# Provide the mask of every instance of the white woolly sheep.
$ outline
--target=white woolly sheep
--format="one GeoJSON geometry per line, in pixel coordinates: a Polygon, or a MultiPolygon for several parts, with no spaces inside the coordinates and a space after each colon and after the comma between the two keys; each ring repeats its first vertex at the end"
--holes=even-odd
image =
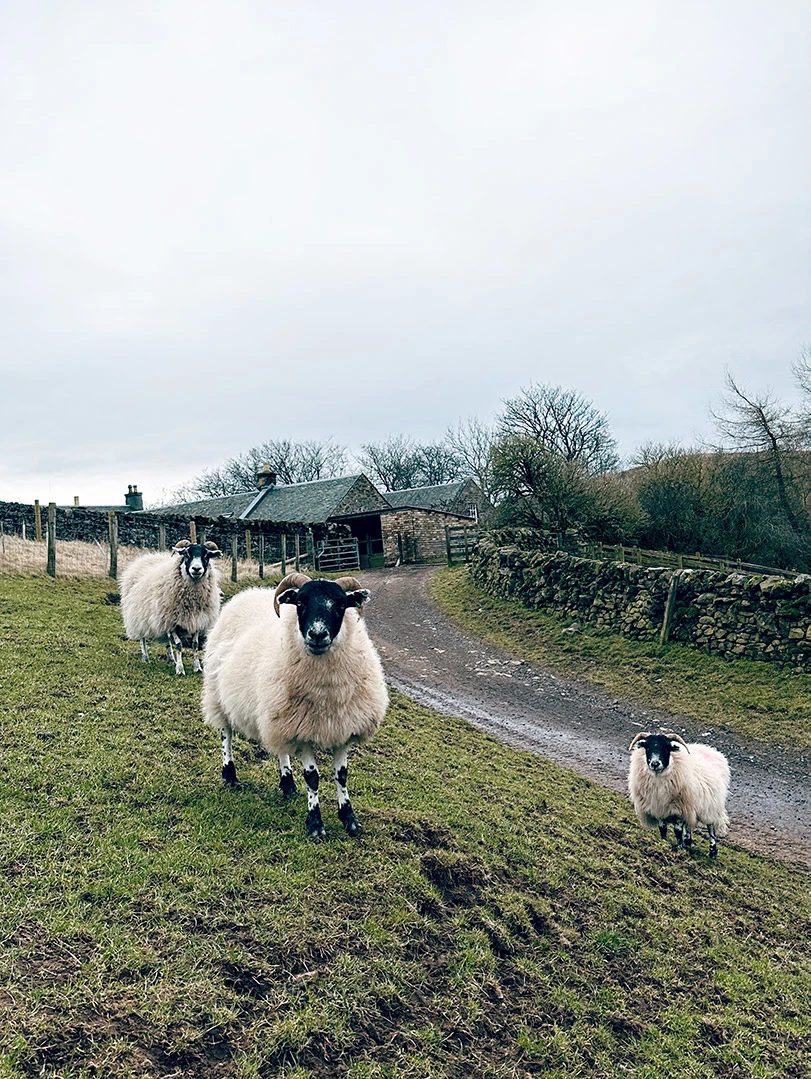
{"type": "Polygon", "coordinates": [[[319,773],[315,755],[317,749],[332,753],[339,817],[348,835],[356,836],[362,831],[350,802],[347,786],[349,746],[367,742],[380,726],[388,705],[388,694],[379,657],[368,635],[360,612],[370,594],[351,576],[334,581],[314,580],[296,572],[285,577],[273,593],[267,588],[246,589],[227,602],[209,638],[202,699],[203,720],[221,732],[223,780],[232,787],[237,783],[231,747],[234,729],[278,758],[282,797],[290,797],[297,791],[289,758],[294,754],[301,762],[308,795],[307,834],[316,840],[326,837],[318,799],[319,773]]]}
{"type": "Polygon", "coordinates": [[[631,757],[628,780],[629,794],[640,822],[647,827],[658,827],[662,838],[667,838],[667,825],[672,823],[678,846],[691,847],[693,829],[699,821],[707,825],[710,857],[717,857],[717,837],[727,834],[729,821],[725,806],[730,778],[728,759],[719,751],[702,743],[686,743],[676,734],[644,732],[636,735],[629,746],[631,757]]]}
{"type": "Polygon", "coordinates": [[[142,661],[149,662],[147,640],[166,640],[166,659],[175,663],[175,674],[185,675],[182,658],[182,633],[192,638],[194,672],[202,670],[199,654],[201,641],[214,623],[220,610],[222,595],[219,584],[219,571],[213,561],[222,555],[215,543],[195,544],[186,538],[178,542],[171,552],[146,554],[138,557],[123,571],[119,581],[122,617],[127,638],[140,641],[142,661]]]}

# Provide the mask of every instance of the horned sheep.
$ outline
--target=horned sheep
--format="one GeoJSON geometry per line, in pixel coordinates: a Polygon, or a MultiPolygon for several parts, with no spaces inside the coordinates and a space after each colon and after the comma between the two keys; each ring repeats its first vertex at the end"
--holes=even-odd
{"type": "Polygon", "coordinates": [[[183,634],[192,638],[193,671],[201,671],[200,650],[201,644],[219,614],[222,600],[219,572],[214,560],[222,555],[214,541],[198,544],[184,538],[176,544],[171,552],[151,553],[139,556],[122,572],[119,582],[121,611],[127,638],[140,641],[142,661],[149,662],[147,640],[165,640],[167,660],[174,662],[176,675],[185,675],[182,656],[183,634]]]}
{"type": "Polygon", "coordinates": [[[687,743],[677,734],[644,732],[636,735],[628,748],[631,755],[628,779],[629,794],[640,822],[648,828],[658,827],[662,838],[667,838],[667,826],[672,823],[678,846],[691,849],[693,829],[700,820],[708,829],[710,857],[717,857],[717,837],[727,834],[729,822],[725,804],[731,775],[727,759],[720,751],[702,743],[687,743]]]}
{"type": "Polygon", "coordinates": [[[338,815],[348,835],[357,836],[361,830],[347,790],[349,746],[368,742],[382,722],[388,705],[388,693],[379,656],[368,635],[361,612],[370,595],[353,576],[330,581],[295,573],[285,576],[273,593],[267,588],[249,588],[227,602],[209,638],[202,699],[203,719],[221,733],[223,781],[232,786],[237,782],[232,750],[233,730],[258,743],[278,759],[282,797],[291,797],[296,791],[290,759],[293,755],[301,761],[308,797],[306,833],[314,839],[326,838],[319,802],[319,773],[316,750],[331,752],[338,803],[338,815]]]}

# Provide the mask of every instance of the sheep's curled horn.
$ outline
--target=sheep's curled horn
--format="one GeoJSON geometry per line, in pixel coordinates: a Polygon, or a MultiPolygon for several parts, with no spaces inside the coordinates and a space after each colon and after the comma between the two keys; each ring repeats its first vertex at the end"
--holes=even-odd
{"type": "MultiPolygon", "coordinates": [[[[637,744],[649,736],[651,732],[640,732],[634,736],[629,747],[629,752],[633,750],[637,744]]],[[[689,753],[690,751],[688,746],[684,740],[679,735],[672,733],[667,733],[666,736],[669,740],[677,742],[689,753]]]]}
{"type": "Polygon", "coordinates": [[[286,575],[279,583],[274,594],[274,608],[277,616],[280,616],[280,609],[278,601],[278,596],[288,589],[293,588],[299,589],[312,579],[306,575],[299,572],[293,572],[286,575]]]}
{"type": "Polygon", "coordinates": [[[628,750],[629,752],[633,751],[637,744],[638,743],[648,737],[651,732],[640,732],[635,735],[630,745],[628,750]]]}
{"type": "MultiPolygon", "coordinates": [[[[274,606],[277,616],[281,616],[277,597],[290,588],[300,588],[313,579],[302,573],[293,571],[281,580],[274,593],[274,606]]],[[[355,577],[347,576],[335,579],[335,583],[346,592],[362,589],[360,582],[355,577]]],[[[363,616],[363,608],[358,608],[359,616],[363,616]]]]}
{"type": "Polygon", "coordinates": [[[173,553],[179,553],[184,550],[191,545],[191,540],[186,538],[180,540],[174,545],[173,549],[173,553]]]}
{"type": "Polygon", "coordinates": [[[680,736],[676,734],[671,733],[667,736],[671,739],[669,740],[679,743],[689,754],[690,750],[687,744],[680,736]]]}

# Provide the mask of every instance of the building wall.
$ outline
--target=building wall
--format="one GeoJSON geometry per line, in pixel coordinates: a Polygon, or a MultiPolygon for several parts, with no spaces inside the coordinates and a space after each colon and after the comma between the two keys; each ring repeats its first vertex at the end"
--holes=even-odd
{"type": "Polygon", "coordinates": [[[400,560],[407,563],[441,561],[446,559],[445,527],[471,523],[470,519],[453,514],[425,510],[403,509],[381,514],[381,519],[385,565],[392,566],[400,560]]]}

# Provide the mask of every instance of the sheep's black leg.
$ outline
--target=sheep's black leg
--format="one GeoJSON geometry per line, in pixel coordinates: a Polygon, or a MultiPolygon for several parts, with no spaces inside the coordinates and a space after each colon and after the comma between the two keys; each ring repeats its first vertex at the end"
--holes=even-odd
{"type": "Polygon", "coordinates": [[[175,664],[175,658],[174,651],[172,645],[171,638],[167,636],[166,643],[166,651],[165,658],[167,663],[175,664]]]}
{"type": "Polygon", "coordinates": [[[674,832],[677,842],[678,847],[682,847],[684,844],[684,823],[680,820],[674,821],[674,832]]]}
{"type": "Polygon", "coordinates": [[[351,836],[358,836],[362,829],[353,811],[347,789],[348,767],[348,749],[344,747],[335,751],[333,759],[333,766],[338,802],[338,815],[347,833],[351,836]]]}
{"type": "Polygon", "coordinates": [[[290,758],[288,755],[279,755],[278,760],[280,775],[280,787],[283,798],[289,798],[296,794],[297,790],[292,770],[290,758]]]}
{"type": "Polygon", "coordinates": [[[667,823],[661,822],[658,827],[659,827],[659,832],[662,839],[667,839],[667,823]]]}
{"type": "Polygon", "coordinates": [[[146,640],[144,637],[140,638],[140,642],[141,658],[144,663],[149,663],[149,655],[146,640]]]}
{"type": "Polygon", "coordinates": [[[718,850],[717,845],[717,841],[715,827],[714,825],[708,825],[709,845],[709,857],[713,858],[717,857],[718,850]]]}
{"type": "Polygon", "coordinates": [[[300,754],[300,758],[303,768],[304,778],[307,786],[308,810],[306,821],[307,835],[314,839],[326,839],[326,832],[323,825],[318,796],[319,780],[319,772],[315,758],[311,751],[305,751],[300,754]]]}
{"type": "Polygon", "coordinates": [[[176,675],[181,676],[185,675],[185,671],[182,659],[182,639],[180,634],[177,629],[171,631],[169,640],[173,640],[177,651],[176,652],[175,671],[176,675]]]}
{"type": "Polygon", "coordinates": [[[199,654],[199,633],[195,632],[193,636],[193,672],[202,672],[203,668],[199,654]]]}
{"type": "Polygon", "coordinates": [[[683,824],[683,845],[688,852],[690,851],[692,844],[692,834],[690,825],[685,821],[683,824]]]}
{"type": "Polygon", "coordinates": [[[222,778],[227,785],[233,787],[237,785],[237,780],[232,753],[232,729],[229,725],[221,728],[222,762],[222,778]]]}

